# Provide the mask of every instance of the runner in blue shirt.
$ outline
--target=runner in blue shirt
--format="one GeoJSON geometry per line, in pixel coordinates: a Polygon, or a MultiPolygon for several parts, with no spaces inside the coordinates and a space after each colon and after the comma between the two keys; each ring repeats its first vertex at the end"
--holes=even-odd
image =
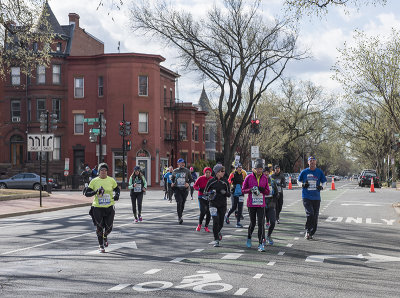
{"type": "Polygon", "coordinates": [[[317,230],[317,226],[320,206],[321,199],[320,192],[326,185],[327,180],[322,170],[316,167],[316,160],[312,155],[308,159],[309,168],[304,169],[300,174],[298,178],[298,183],[302,188],[302,193],[303,205],[305,209],[307,220],[305,226],[306,231],[305,235],[305,239],[309,240],[313,239],[313,236],[317,230]]]}

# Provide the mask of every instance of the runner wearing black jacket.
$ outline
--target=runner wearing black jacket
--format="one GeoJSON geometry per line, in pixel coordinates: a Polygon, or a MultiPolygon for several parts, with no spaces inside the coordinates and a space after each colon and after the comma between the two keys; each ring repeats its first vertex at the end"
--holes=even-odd
{"type": "Polygon", "coordinates": [[[283,188],[287,187],[286,186],[286,183],[285,178],[283,174],[280,170],[280,166],[276,164],[274,168],[274,172],[271,176],[272,179],[274,179],[278,187],[278,192],[276,210],[276,222],[279,224],[281,209],[282,211],[283,201],[283,188]]]}
{"type": "Polygon", "coordinates": [[[226,212],[227,206],[227,198],[231,196],[228,182],[224,176],[225,172],[225,168],[220,164],[214,166],[213,170],[216,176],[208,181],[205,190],[206,194],[211,191],[215,191],[215,198],[210,201],[210,211],[213,221],[214,246],[215,247],[220,247],[220,240],[222,240],[222,236],[221,232],[224,222],[224,217],[226,212]]]}

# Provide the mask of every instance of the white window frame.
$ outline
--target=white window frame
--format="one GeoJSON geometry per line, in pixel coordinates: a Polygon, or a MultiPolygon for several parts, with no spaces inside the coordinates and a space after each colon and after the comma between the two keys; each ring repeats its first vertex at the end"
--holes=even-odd
{"type": "Polygon", "coordinates": [[[84,114],[80,114],[76,113],[78,114],[74,114],[74,134],[77,135],[83,135],[84,133],[84,114]],[[80,128],[78,132],[78,127],[81,127],[81,130],[80,128]]]}
{"type": "Polygon", "coordinates": [[[146,75],[139,75],[138,80],[138,95],[141,96],[148,96],[148,76],[146,75]],[[146,88],[145,92],[142,92],[142,85],[141,78],[145,78],[146,79],[145,88],[146,88]]]}
{"type": "Polygon", "coordinates": [[[56,85],[62,84],[61,83],[61,65],[59,64],[53,64],[52,67],[52,83],[56,85]]]}
{"type": "Polygon", "coordinates": [[[185,122],[180,122],[179,125],[179,134],[180,140],[187,140],[187,123],[185,122]]]}
{"type": "Polygon", "coordinates": [[[56,136],[54,137],[53,148],[54,148],[53,151],[52,155],[50,155],[52,158],[52,160],[61,160],[61,138],[60,136],[56,136]]]}
{"type": "Polygon", "coordinates": [[[13,86],[17,86],[21,84],[20,73],[20,67],[11,67],[11,83],[13,86]]]}
{"type": "Polygon", "coordinates": [[[46,70],[45,66],[41,65],[40,64],[37,68],[37,84],[45,84],[46,82],[46,70]]]}
{"type": "Polygon", "coordinates": [[[141,133],[148,133],[149,129],[148,125],[149,121],[148,113],[146,112],[139,112],[138,121],[138,132],[141,133]],[[145,128],[143,126],[144,124],[145,128]]]}
{"type": "Polygon", "coordinates": [[[82,76],[78,77],[74,77],[74,98],[84,98],[84,77],[82,76]],[[79,90],[82,89],[82,95],[77,94],[77,90],[79,90]],[[77,83],[81,81],[82,86],[77,86],[81,83],[77,84],[77,83]]]}
{"type": "Polygon", "coordinates": [[[36,118],[39,122],[40,119],[40,116],[41,114],[46,112],[46,99],[42,98],[38,98],[37,100],[36,98],[36,118]],[[44,107],[43,109],[39,109],[39,102],[44,102],[44,107]]]}
{"type": "Polygon", "coordinates": [[[61,99],[59,98],[53,98],[52,101],[52,112],[53,114],[57,114],[57,117],[58,123],[61,119],[61,99]]]}
{"type": "Polygon", "coordinates": [[[17,100],[11,100],[11,104],[10,108],[11,112],[11,121],[14,122],[21,122],[21,100],[17,100]],[[18,103],[19,107],[19,109],[13,109],[13,105],[14,103],[18,103]]]}
{"type": "Polygon", "coordinates": [[[102,76],[98,76],[98,97],[103,97],[104,95],[104,77],[102,76]]]}

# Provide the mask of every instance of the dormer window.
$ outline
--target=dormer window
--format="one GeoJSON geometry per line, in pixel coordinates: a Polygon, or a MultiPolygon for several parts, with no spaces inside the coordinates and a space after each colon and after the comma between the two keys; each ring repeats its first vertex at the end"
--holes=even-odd
{"type": "Polygon", "coordinates": [[[62,50],[62,44],[63,43],[59,42],[57,44],[56,50],[57,52],[61,52],[62,50]]]}

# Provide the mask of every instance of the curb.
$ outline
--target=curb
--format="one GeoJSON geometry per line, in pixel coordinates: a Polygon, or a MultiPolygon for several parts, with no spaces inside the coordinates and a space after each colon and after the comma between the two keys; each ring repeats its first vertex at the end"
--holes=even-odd
{"type": "Polygon", "coordinates": [[[56,211],[65,209],[69,209],[81,207],[90,206],[92,205],[92,202],[87,202],[89,203],[83,203],[72,205],[62,206],[49,208],[41,207],[44,209],[37,209],[26,211],[13,213],[5,214],[0,214],[0,218],[5,218],[18,216],[25,215],[40,213],[52,211],[56,211]]]}
{"type": "MultiPolygon", "coordinates": [[[[38,198],[40,197],[40,194],[30,193],[26,193],[28,194],[21,194],[3,195],[4,196],[0,197],[0,201],[16,200],[21,199],[38,198]]],[[[42,193],[42,197],[48,197],[50,196],[47,192],[43,192],[45,193],[42,193]]]]}

